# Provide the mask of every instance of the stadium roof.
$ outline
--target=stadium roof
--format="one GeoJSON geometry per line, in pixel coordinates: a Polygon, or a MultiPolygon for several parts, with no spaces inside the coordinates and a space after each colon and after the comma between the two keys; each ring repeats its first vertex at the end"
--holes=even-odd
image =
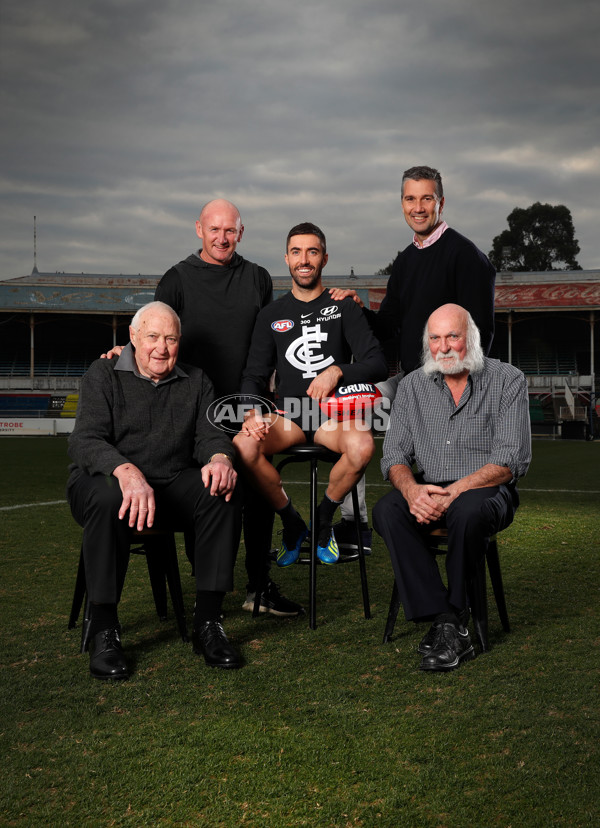
{"type": "MultiPolygon", "coordinates": [[[[0,311],[71,313],[128,314],[154,298],[154,290],[161,276],[157,275],[130,275],[71,273],[40,273],[35,269],[30,275],[0,282],[0,311]]],[[[502,311],[525,309],[600,309],[600,270],[595,270],[518,273],[498,273],[496,281],[496,311],[502,311]]],[[[375,306],[382,299],[386,288],[387,276],[335,276],[329,275],[324,280],[325,285],[356,289],[365,299],[372,296],[375,306]]],[[[274,278],[275,293],[289,290],[289,277],[274,278]]]]}

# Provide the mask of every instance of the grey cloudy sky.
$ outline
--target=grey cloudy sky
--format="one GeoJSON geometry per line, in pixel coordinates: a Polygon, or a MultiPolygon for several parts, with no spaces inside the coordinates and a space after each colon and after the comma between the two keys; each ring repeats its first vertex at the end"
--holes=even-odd
{"type": "Polygon", "coordinates": [[[2,0],[0,7],[1,107],[4,123],[0,140],[0,279],[27,274],[33,265],[33,215],[37,215],[39,270],[159,274],[197,247],[193,223],[203,202],[221,195],[239,206],[247,230],[238,251],[280,276],[286,273],[282,250],[287,229],[301,220],[315,221],[328,236],[329,274],[373,274],[409,242],[409,231],[401,215],[399,189],[402,170],[417,163],[437,166],[444,176],[447,221],[488,252],[512,209],[539,201],[565,205],[572,211],[582,268],[600,268],[600,60],[600,12],[597,0],[467,0],[404,2],[400,0],[251,0],[51,0],[2,0]]]}

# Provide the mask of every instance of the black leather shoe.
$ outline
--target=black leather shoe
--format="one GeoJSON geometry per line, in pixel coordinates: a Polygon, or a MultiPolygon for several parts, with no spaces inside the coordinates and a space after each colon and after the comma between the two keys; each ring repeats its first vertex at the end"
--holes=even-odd
{"type": "Polygon", "coordinates": [[[434,645],[439,627],[439,622],[434,621],[428,631],[422,639],[417,648],[417,650],[420,654],[425,655],[429,654],[434,645]]]}
{"type": "Polygon", "coordinates": [[[90,672],[93,677],[100,679],[127,679],[129,674],[121,642],[118,628],[111,628],[98,632],[90,641],[90,672]]]}
{"type": "Polygon", "coordinates": [[[242,666],[241,657],[229,642],[221,622],[212,620],[205,622],[198,631],[194,628],[192,638],[194,653],[203,655],[207,665],[229,669],[234,669],[242,666]]]}
{"type": "Polygon", "coordinates": [[[446,671],[454,669],[459,666],[461,662],[473,659],[475,654],[467,628],[456,623],[456,616],[450,615],[442,615],[433,623],[438,623],[435,640],[432,648],[428,654],[423,656],[420,666],[421,671],[446,671]]]}
{"type": "MultiPolygon", "coordinates": [[[[438,616],[422,639],[417,648],[417,650],[420,654],[425,655],[429,654],[434,645],[438,629],[440,625],[439,616],[438,616]]],[[[463,627],[466,627],[469,621],[470,614],[468,609],[461,611],[458,615],[458,620],[463,627]]]]}

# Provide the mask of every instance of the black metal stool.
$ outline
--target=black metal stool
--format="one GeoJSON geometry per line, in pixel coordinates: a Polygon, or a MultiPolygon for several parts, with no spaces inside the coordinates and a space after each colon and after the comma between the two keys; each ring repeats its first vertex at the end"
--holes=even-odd
{"type": "MultiPolygon", "coordinates": [[[[162,529],[146,528],[140,532],[132,530],[130,554],[145,554],[157,614],[162,622],[167,619],[167,597],[166,592],[168,587],[179,632],[183,642],[189,641],[175,541],[173,531],[162,529]]],[[[90,617],[86,589],[83,551],[81,549],[71,611],[67,628],[72,629],[76,626],[80,611],[85,597],[85,603],[80,652],[85,653],[89,642],[90,617]]],[[[124,585],[119,584],[119,595],[124,585]]]]}
{"type": "MultiPolygon", "coordinates": [[[[318,558],[316,553],[318,542],[317,508],[317,474],[319,461],[334,463],[339,460],[340,455],[322,446],[314,444],[304,444],[290,447],[280,453],[285,457],[275,466],[280,473],[285,466],[291,463],[310,462],[310,539],[308,547],[302,547],[308,552],[299,556],[298,563],[310,565],[309,594],[309,625],[311,629],[316,629],[316,587],[318,558]]],[[[360,513],[356,488],[352,489],[352,498],[357,534],[357,551],[349,554],[342,554],[341,550],[337,565],[358,560],[359,564],[364,612],[365,618],[370,620],[371,616],[364,551],[360,529],[360,513]]],[[[253,615],[257,616],[259,612],[261,593],[257,590],[254,604],[253,615]]]]}
{"type": "MultiPolygon", "coordinates": [[[[479,560],[476,570],[467,582],[467,591],[472,619],[482,652],[489,651],[487,594],[486,585],[486,561],[500,619],[504,631],[510,632],[510,628],[500,567],[496,535],[487,538],[485,555],[479,560]]],[[[391,638],[401,603],[398,592],[397,584],[395,579],[382,643],[387,643],[391,638]]],[[[447,528],[432,529],[428,536],[429,547],[437,554],[445,554],[446,550],[439,548],[447,546],[447,528]]]]}

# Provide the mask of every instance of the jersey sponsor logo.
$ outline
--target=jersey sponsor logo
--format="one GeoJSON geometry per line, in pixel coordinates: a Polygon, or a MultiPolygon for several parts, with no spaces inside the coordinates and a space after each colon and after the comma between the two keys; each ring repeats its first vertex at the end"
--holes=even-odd
{"type": "Polygon", "coordinates": [[[307,314],[301,314],[301,319],[303,320],[311,316],[313,312],[311,312],[307,314]]]}
{"type": "Polygon", "coordinates": [[[319,324],[312,326],[305,325],[302,329],[302,334],[298,337],[288,346],[285,355],[288,362],[296,368],[302,371],[302,378],[311,378],[315,376],[334,362],[333,356],[324,356],[321,351],[321,343],[328,339],[328,334],[322,331],[319,324]]]}
{"type": "Polygon", "coordinates": [[[334,306],[330,306],[320,309],[319,313],[324,316],[331,316],[338,310],[338,306],[336,305],[332,305],[334,306]]]}
{"type": "Polygon", "coordinates": [[[271,327],[274,331],[279,332],[286,332],[290,330],[294,327],[294,322],[288,318],[283,320],[278,320],[271,323],[271,327]]]}
{"type": "Polygon", "coordinates": [[[336,313],[336,314],[329,316],[319,316],[315,321],[316,323],[325,322],[329,322],[333,320],[341,318],[342,314],[340,313],[336,313]]]}

